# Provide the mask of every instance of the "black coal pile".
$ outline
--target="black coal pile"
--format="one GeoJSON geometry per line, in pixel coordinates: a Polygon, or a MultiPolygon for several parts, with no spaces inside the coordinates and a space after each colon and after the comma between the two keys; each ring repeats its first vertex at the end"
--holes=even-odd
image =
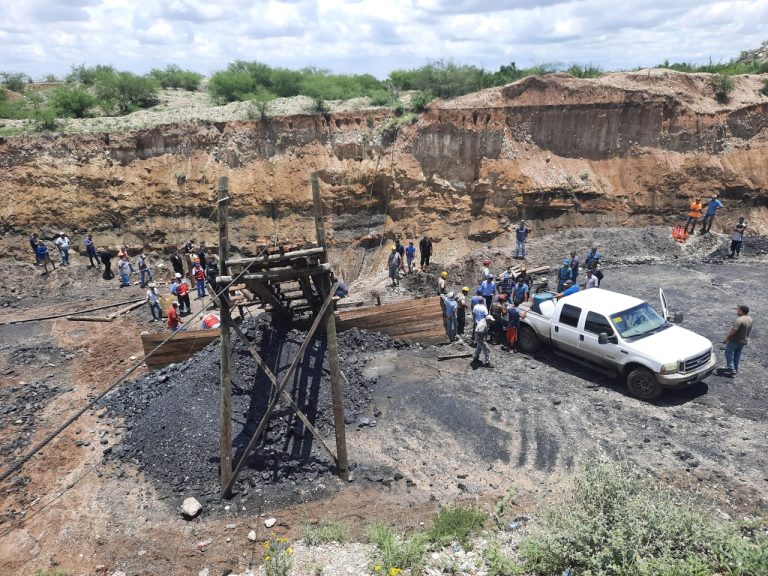
{"type": "Polygon", "coordinates": [[[44,382],[35,381],[0,388],[0,428],[5,429],[16,427],[20,430],[19,434],[7,436],[8,442],[0,444],[0,456],[7,457],[29,444],[35,429],[35,420],[38,414],[54,397],[63,392],[72,391],[71,387],[63,389],[53,382],[48,383],[44,382]]]}
{"type": "MultiPolygon", "coordinates": [[[[170,495],[194,495],[208,502],[217,500],[219,492],[219,346],[217,341],[187,361],[154,372],[120,388],[103,401],[112,414],[124,418],[126,431],[121,445],[113,448],[106,457],[132,464],[157,483],[159,489],[170,495]]],[[[234,491],[244,502],[251,498],[260,505],[290,503],[324,496],[338,486],[332,461],[287,404],[280,403],[273,413],[266,430],[238,477],[234,491]]],[[[362,427],[376,425],[371,390],[377,380],[368,380],[362,375],[367,362],[383,350],[410,346],[377,333],[351,330],[339,334],[339,349],[346,424],[362,427]]],[[[269,380],[234,334],[231,362],[233,459],[238,461],[265,411],[273,391],[269,380]]],[[[333,417],[325,334],[319,329],[299,363],[295,374],[286,389],[333,448],[333,417]]],[[[287,371],[305,336],[304,332],[273,322],[267,313],[243,323],[242,328],[248,339],[280,381],[287,371]]],[[[360,468],[355,472],[360,479],[375,476],[360,468]]]]}

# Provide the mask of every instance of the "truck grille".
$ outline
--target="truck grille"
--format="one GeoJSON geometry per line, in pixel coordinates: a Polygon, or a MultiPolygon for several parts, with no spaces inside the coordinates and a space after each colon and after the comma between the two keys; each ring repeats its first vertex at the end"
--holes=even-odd
{"type": "Polygon", "coordinates": [[[693,371],[706,364],[709,362],[711,355],[711,349],[710,351],[687,360],[682,363],[682,372],[685,373],[693,371]]]}

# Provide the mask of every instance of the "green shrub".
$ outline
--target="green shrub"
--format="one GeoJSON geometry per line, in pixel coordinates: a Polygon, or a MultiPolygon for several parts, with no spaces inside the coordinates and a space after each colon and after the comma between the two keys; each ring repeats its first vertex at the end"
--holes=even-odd
{"type": "Polygon", "coordinates": [[[715,92],[715,98],[721,102],[727,102],[731,93],[735,87],[735,82],[731,77],[720,72],[711,79],[711,83],[715,92]]]}
{"type": "Polygon", "coordinates": [[[27,75],[23,73],[11,72],[0,72],[0,85],[9,90],[20,93],[24,92],[25,88],[29,81],[29,79],[27,75]]]}
{"type": "Polygon", "coordinates": [[[69,83],[81,84],[84,86],[94,86],[100,78],[115,76],[117,73],[116,69],[110,65],[97,65],[92,67],[88,67],[84,64],[81,65],[73,65],[69,74],[67,75],[66,80],[69,83]]]}
{"type": "Polygon", "coordinates": [[[590,460],[575,477],[572,493],[562,502],[544,512],[541,522],[521,542],[519,550],[528,570],[535,573],[560,573],[568,567],[578,574],[639,576],[725,573],[744,576],[755,576],[768,573],[768,536],[758,531],[750,538],[745,538],[730,525],[718,522],[698,508],[692,499],[659,483],[630,465],[602,460],[590,460]]]}
{"type": "Polygon", "coordinates": [[[441,509],[433,520],[433,525],[427,534],[428,540],[433,543],[443,546],[456,542],[465,547],[471,536],[480,531],[487,517],[485,513],[473,508],[454,507],[441,509]]]}
{"type": "Polygon", "coordinates": [[[584,65],[574,64],[564,71],[567,73],[578,78],[594,78],[602,76],[603,72],[599,66],[593,66],[592,64],[584,65]]]}
{"type": "Polygon", "coordinates": [[[413,95],[411,99],[411,107],[415,112],[421,113],[425,111],[428,104],[435,98],[431,92],[427,91],[428,92],[419,92],[413,95]]]}
{"type": "Polygon", "coordinates": [[[240,72],[220,71],[211,76],[208,86],[210,92],[214,99],[220,102],[230,102],[246,100],[253,91],[253,83],[250,76],[247,72],[240,72]]]}
{"type": "Polygon", "coordinates": [[[50,106],[36,111],[34,116],[35,120],[34,126],[36,131],[56,131],[59,127],[59,123],[57,119],[56,113],[50,106]]]}
{"type": "Polygon", "coordinates": [[[346,542],[349,536],[349,530],[346,524],[339,522],[335,522],[328,520],[321,520],[318,524],[305,526],[302,532],[302,538],[307,546],[315,546],[326,543],[335,542],[342,543],[346,542]]]}
{"type": "Polygon", "coordinates": [[[274,537],[264,543],[265,550],[264,557],[264,567],[266,576],[287,576],[292,566],[293,560],[292,556],[293,550],[287,539],[274,537]]]}
{"type": "Polygon", "coordinates": [[[139,109],[151,107],[157,103],[158,85],[153,79],[136,75],[130,72],[118,72],[112,75],[104,74],[99,76],[96,85],[96,92],[101,105],[107,112],[115,114],[126,114],[139,109]]]}
{"type": "Polygon", "coordinates": [[[264,89],[251,98],[247,111],[247,118],[253,120],[258,119],[263,121],[268,118],[269,103],[276,98],[274,95],[264,89]]]}
{"type": "Polygon", "coordinates": [[[372,93],[369,97],[370,104],[373,106],[387,106],[392,104],[394,100],[392,94],[386,90],[379,90],[372,93]]]}
{"type": "Polygon", "coordinates": [[[491,539],[488,543],[483,551],[483,556],[487,569],[487,576],[513,576],[525,573],[525,568],[520,564],[509,559],[502,554],[500,542],[495,539],[491,539]]]}
{"type": "Polygon", "coordinates": [[[422,569],[427,548],[426,534],[416,534],[410,537],[395,534],[391,528],[380,524],[374,524],[366,529],[366,537],[369,543],[373,544],[376,548],[374,555],[374,572],[384,574],[396,573],[400,570],[411,569],[412,573],[417,573],[422,569]]]}
{"type": "Polygon", "coordinates": [[[87,116],[89,110],[97,105],[97,99],[86,90],[73,86],[63,86],[52,90],[51,99],[54,108],[59,116],[66,117],[83,118],[87,116]]]}
{"type": "Polygon", "coordinates": [[[201,74],[188,70],[182,70],[178,65],[172,64],[163,69],[152,69],[149,74],[162,88],[171,89],[181,89],[189,91],[193,91],[197,90],[203,77],[201,74]]]}

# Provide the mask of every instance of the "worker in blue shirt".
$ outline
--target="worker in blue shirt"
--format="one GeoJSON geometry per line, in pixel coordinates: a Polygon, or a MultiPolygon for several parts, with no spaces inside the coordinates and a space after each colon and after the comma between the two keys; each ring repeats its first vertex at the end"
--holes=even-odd
{"type": "MultiPolygon", "coordinates": [[[[471,339],[473,343],[475,339],[475,330],[477,322],[475,311],[476,306],[479,304],[485,305],[485,299],[482,294],[482,290],[479,286],[476,290],[476,295],[472,297],[470,301],[470,305],[469,309],[472,316],[473,322],[473,327],[471,339]]],[[[486,315],[487,313],[487,306],[486,308],[486,315]]]]}
{"type": "Polygon", "coordinates": [[[576,293],[580,291],[578,284],[574,284],[571,280],[567,280],[564,284],[564,289],[560,293],[556,294],[555,298],[559,300],[561,298],[576,293]]]}
{"type": "Polygon", "coordinates": [[[494,281],[494,274],[488,274],[485,280],[481,284],[482,294],[485,300],[486,306],[489,310],[492,303],[493,294],[494,296],[496,289],[496,284],[494,281]]]}
{"type": "Polygon", "coordinates": [[[597,277],[598,281],[602,281],[603,277],[603,273],[601,270],[601,254],[597,251],[597,247],[593,245],[590,250],[590,251],[586,256],[584,265],[586,270],[592,270],[593,274],[597,277]]]}
{"type": "Polygon", "coordinates": [[[715,217],[718,210],[724,207],[716,195],[712,197],[707,206],[701,229],[700,234],[708,233],[710,230],[715,217]]]}
{"type": "Polygon", "coordinates": [[[561,267],[558,272],[558,281],[557,292],[561,292],[563,289],[566,281],[572,281],[573,277],[573,273],[569,259],[564,259],[561,267]]]}
{"type": "Polygon", "coordinates": [[[520,277],[517,282],[513,290],[513,301],[515,306],[517,306],[524,302],[528,301],[529,291],[529,287],[524,281],[522,277],[520,277]]]}
{"type": "Polygon", "coordinates": [[[407,248],[406,246],[405,252],[407,264],[408,271],[409,275],[413,270],[413,264],[415,257],[416,249],[412,240],[407,248]]]}
{"type": "Polygon", "coordinates": [[[514,275],[510,266],[506,271],[502,274],[498,287],[499,292],[505,294],[509,297],[511,295],[514,285],[514,275]]]}
{"type": "Polygon", "coordinates": [[[439,295],[443,299],[445,319],[446,320],[445,325],[446,333],[450,343],[456,339],[457,327],[457,312],[458,304],[454,297],[454,292],[450,292],[446,295],[439,295]]]}

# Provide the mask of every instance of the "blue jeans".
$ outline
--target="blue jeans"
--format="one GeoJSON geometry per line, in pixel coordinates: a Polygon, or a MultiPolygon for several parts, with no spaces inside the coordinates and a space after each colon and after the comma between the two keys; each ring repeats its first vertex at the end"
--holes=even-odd
{"type": "Polygon", "coordinates": [[[130,283],[129,274],[121,274],[121,285],[124,286],[130,286],[130,283]]]}
{"type": "Polygon", "coordinates": [[[446,316],[446,329],[449,340],[453,341],[455,339],[457,332],[457,320],[456,316],[446,316]]]}
{"type": "Polygon", "coordinates": [[[519,255],[521,251],[522,255],[524,259],[526,254],[525,249],[525,241],[517,240],[516,245],[514,257],[517,258],[519,255]]]}
{"type": "Polygon", "coordinates": [[[196,285],[198,298],[202,298],[205,297],[205,281],[202,280],[198,280],[196,285]]]}
{"type": "Polygon", "coordinates": [[[727,368],[737,373],[741,355],[743,349],[746,344],[732,341],[729,340],[726,345],[725,352],[725,356],[727,364],[727,368]]]}
{"type": "Polygon", "coordinates": [[[67,248],[61,248],[60,251],[61,260],[61,264],[65,266],[69,264],[69,255],[68,253],[69,249],[67,248]]]}
{"type": "Polygon", "coordinates": [[[145,268],[140,270],[140,275],[141,277],[140,284],[142,288],[145,287],[146,283],[145,280],[145,276],[148,276],[148,280],[152,282],[152,275],[149,269],[145,268]]]}
{"type": "Polygon", "coordinates": [[[149,305],[150,310],[153,320],[162,320],[162,310],[158,302],[156,302],[149,305]]]}

